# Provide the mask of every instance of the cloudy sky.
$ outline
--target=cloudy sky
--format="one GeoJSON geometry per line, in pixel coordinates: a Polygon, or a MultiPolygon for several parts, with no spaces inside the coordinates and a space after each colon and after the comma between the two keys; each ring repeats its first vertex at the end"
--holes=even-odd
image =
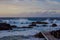
{"type": "Polygon", "coordinates": [[[60,0],[0,0],[0,17],[60,17],[60,0]]]}

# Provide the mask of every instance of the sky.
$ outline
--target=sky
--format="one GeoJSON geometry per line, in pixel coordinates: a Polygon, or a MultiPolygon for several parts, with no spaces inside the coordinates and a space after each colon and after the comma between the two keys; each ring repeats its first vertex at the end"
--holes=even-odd
{"type": "Polygon", "coordinates": [[[0,0],[0,17],[60,17],[60,0],[0,0]]]}

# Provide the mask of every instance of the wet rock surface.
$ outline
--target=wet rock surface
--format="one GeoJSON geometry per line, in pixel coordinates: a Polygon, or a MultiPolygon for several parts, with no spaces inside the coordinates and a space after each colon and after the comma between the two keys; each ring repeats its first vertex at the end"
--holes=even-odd
{"type": "Polygon", "coordinates": [[[58,25],[56,24],[52,24],[52,27],[56,27],[58,25]]]}
{"type": "Polygon", "coordinates": [[[11,26],[10,24],[4,23],[0,23],[0,30],[12,30],[12,28],[16,28],[18,26],[13,25],[11,26]]]}
{"type": "Polygon", "coordinates": [[[15,28],[18,26],[13,25],[10,27],[15,28]]]}
{"type": "Polygon", "coordinates": [[[34,28],[31,26],[27,26],[29,27],[24,26],[19,28],[34,28]]]}
{"type": "Polygon", "coordinates": [[[44,37],[40,31],[39,33],[35,34],[34,37],[39,38],[44,38],[44,37]]]}
{"type": "Polygon", "coordinates": [[[32,25],[41,24],[49,24],[46,22],[32,22],[32,25]]]}
{"type": "Polygon", "coordinates": [[[53,35],[55,38],[59,38],[60,40],[60,30],[56,30],[58,31],[54,31],[50,32],[52,36],[53,35]]]}
{"type": "Polygon", "coordinates": [[[12,26],[11,28],[10,24],[4,23],[0,23],[0,30],[12,30],[12,26]]]}

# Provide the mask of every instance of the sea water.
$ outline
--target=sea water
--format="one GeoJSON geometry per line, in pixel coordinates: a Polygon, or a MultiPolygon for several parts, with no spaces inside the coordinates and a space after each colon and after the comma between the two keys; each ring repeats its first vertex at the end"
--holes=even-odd
{"type": "MultiPolygon", "coordinates": [[[[58,18],[40,18],[42,17],[38,18],[40,17],[36,18],[32,17],[34,18],[0,18],[0,23],[8,23],[8,24],[17,26],[17,28],[13,28],[13,30],[8,30],[0,31],[0,38],[1,38],[5,36],[12,36],[17,35],[28,36],[32,36],[40,32],[51,31],[59,30],[60,29],[59,25],[60,27],[60,19],[58,18]],[[33,28],[18,28],[20,27],[24,27],[24,26],[28,27],[32,22],[40,21],[39,22],[41,21],[50,23],[49,24],[48,23],[46,27],[42,26],[44,24],[39,25],[41,24],[36,24],[38,25],[33,28]],[[51,27],[52,23],[55,23],[59,26],[55,27],[51,27]]],[[[31,37],[30,39],[32,39],[31,37]]],[[[35,39],[35,38],[34,37],[34,39],[35,39]]]]}

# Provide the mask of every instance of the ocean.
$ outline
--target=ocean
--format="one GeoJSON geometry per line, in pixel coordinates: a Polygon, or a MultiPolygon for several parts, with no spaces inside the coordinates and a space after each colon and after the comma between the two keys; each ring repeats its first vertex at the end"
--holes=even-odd
{"type": "Polygon", "coordinates": [[[7,17],[5,18],[0,18],[0,23],[7,23],[8,24],[17,26],[18,27],[11,29],[13,30],[1,30],[0,33],[0,38],[2,38],[6,36],[18,36],[16,35],[25,36],[21,38],[25,40],[41,40],[39,39],[44,40],[46,39],[42,38],[35,38],[32,36],[40,32],[45,32],[49,31],[47,32],[52,31],[60,30],[60,26],[59,28],[60,24],[60,18],[56,17],[25,17],[27,18],[23,17],[9,17],[11,18],[7,17]],[[29,25],[33,22],[46,22],[50,24],[45,24],[46,26],[45,27],[43,26],[44,24],[35,24],[37,25],[32,28],[20,28],[23,27],[29,27],[29,25]],[[50,26],[54,23],[57,24],[57,27],[52,27],[50,26]],[[23,38],[25,37],[30,37],[28,38],[23,38]]]}

